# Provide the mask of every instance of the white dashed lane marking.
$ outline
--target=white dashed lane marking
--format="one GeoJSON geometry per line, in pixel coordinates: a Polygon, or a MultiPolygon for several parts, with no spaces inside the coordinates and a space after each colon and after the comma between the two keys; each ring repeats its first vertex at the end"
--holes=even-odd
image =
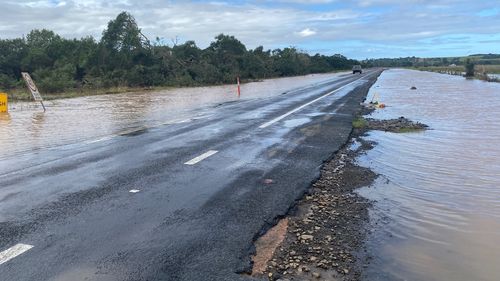
{"type": "Polygon", "coordinates": [[[322,99],[335,93],[356,82],[357,82],[363,78],[360,78],[347,84],[339,88],[321,96],[294,109],[263,124],[258,127],[261,129],[265,128],[281,120],[298,111],[322,99]]]}
{"type": "Polygon", "coordinates": [[[213,150],[209,150],[209,151],[186,162],[183,164],[190,165],[194,165],[211,156],[217,153],[219,151],[213,150]]]}
{"type": "Polygon", "coordinates": [[[20,255],[34,247],[32,245],[24,244],[17,244],[12,247],[8,249],[1,252],[0,253],[0,265],[7,262],[12,259],[20,255]]]}
{"type": "Polygon", "coordinates": [[[136,193],[140,192],[140,190],[134,189],[133,189],[128,192],[132,193],[136,193]]]}

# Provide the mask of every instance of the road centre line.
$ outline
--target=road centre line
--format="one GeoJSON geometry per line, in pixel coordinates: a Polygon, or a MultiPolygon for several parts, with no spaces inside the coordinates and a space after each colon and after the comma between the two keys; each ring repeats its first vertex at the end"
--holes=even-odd
{"type": "Polygon", "coordinates": [[[0,265],[20,255],[34,247],[32,245],[24,244],[19,243],[15,245],[10,248],[0,252],[0,265]]]}
{"type": "Polygon", "coordinates": [[[321,96],[313,100],[294,109],[263,124],[258,127],[261,129],[265,128],[279,121],[296,112],[322,99],[335,93],[365,77],[363,77],[355,80],[339,88],[321,96]]]}
{"type": "Polygon", "coordinates": [[[201,155],[194,158],[184,163],[186,165],[194,165],[211,156],[217,153],[219,151],[213,150],[209,150],[201,155]]]}

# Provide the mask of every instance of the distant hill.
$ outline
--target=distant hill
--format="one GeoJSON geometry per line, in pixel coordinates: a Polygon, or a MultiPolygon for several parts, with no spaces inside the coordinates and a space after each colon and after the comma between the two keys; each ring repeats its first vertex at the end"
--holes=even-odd
{"type": "Polygon", "coordinates": [[[475,54],[468,56],[471,57],[475,57],[483,59],[500,59],[500,54],[493,54],[489,53],[491,54],[475,54]]]}

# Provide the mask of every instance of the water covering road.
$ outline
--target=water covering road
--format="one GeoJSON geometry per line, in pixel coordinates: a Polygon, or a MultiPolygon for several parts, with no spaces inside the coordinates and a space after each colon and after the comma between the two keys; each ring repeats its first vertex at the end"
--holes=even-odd
{"type": "MultiPolygon", "coordinates": [[[[146,100],[143,107],[129,101],[129,96],[98,97],[104,101],[90,104],[90,97],[53,103],[37,130],[27,125],[25,130],[29,141],[12,144],[16,151],[4,153],[0,163],[0,275],[4,280],[247,280],[251,278],[237,273],[250,270],[250,257],[254,238],[278,217],[284,215],[295,200],[301,197],[318,174],[321,163],[348,140],[354,115],[380,70],[372,70],[360,75],[340,75],[320,76],[317,81],[302,82],[299,89],[291,90],[293,78],[278,87],[257,83],[254,98],[220,104],[235,97],[220,97],[214,89],[212,104],[189,110],[172,111],[162,92],[155,95],[138,94],[134,101],[146,100]],[[72,118],[66,123],[50,116],[60,109],[61,116],[69,116],[73,102],[77,118],[72,118]],[[45,128],[63,138],[44,134],[45,128]],[[112,106],[116,98],[124,103],[117,107],[112,106]],[[95,117],[78,111],[95,112],[95,117]],[[266,87],[274,90],[263,94],[266,87]]],[[[12,113],[9,133],[21,131],[15,120],[17,113],[12,113]]],[[[179,92],[180,104],[198,103],[182,98],[179,92]]],[[[244,88],[243,94],[252,91],[244,88]]]]}
{"type": "Polygon", "coordinates": [[[10,113],[0,115],[0,143],[4,149],[0,150],[0,158],[10,155],[27,151],[76,143],[84,141],[90,142],[132,130],[136,130],[144,127],[163,125],[205,116],[207,107],[232,101],[271,97],[308,86],[327,82],[347,73],[336,74],[318,74],[289,78],[271,79],[258,82],[243,84],[241,98],[237,97],[235,85],[191,88],[178,88],[167,90],[94,96],[50,101],[44,102],[49,109],[45,114],[36,103],[27,103],[23,102],[10,104],[10,113]]]}
{"type": "Polygon", "coordinates": [[[372,132],[368,138],[379,143],[359,162],[382,175],[372,188],[362,189],[361,194],[377,201],[371,215],[376,224],[374,233],[369,240],[370,250],[374,258],[365,275],[365,280],[419,280],[492,281],[499,280],[500,272],[500,169],[500,84],[466,79],[460,77],[433,73],[404,70],[391,70],[383,73],[369,94],[378,93],[382,102],[388,105],[386,109],[375,112],[372,117],[385,119],[403,116],[429,125],[431,130],[419,133],[401,134],[372,132]],[[416,91],[409,90],[412,85],[418,87],[416,91]]]}

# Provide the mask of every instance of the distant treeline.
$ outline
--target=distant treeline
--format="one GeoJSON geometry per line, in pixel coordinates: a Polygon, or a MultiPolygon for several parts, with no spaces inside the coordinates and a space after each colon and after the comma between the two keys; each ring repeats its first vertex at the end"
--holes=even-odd
{"type": "Polygon", "coordinates": [[[477,54],[464,57],[421,58],[417,57],[386,58],[374,59],[367,59],[362,61],[362,65],[366,67],[434,67],[455,65],[458,66],[465,66],[468,59],[479,65],[500,65],[500,54],[477,54]]]}
{"type": "Polygon", "coordinates": [[[247,80],[328,72],[335,70],[348,69],[357,62],[340,55],[326,56],[318,54],[311,56],[292,47],[265,51],[262,46],[249,51],[236,37],[219,34],[207,49],[200,49],[193,40],[182,43],[173,42],[173,46],[163,45],[158,37],[153,43],[142,34],[133,16],[123,11],[113,20],[109,22],[99,42],[92,37],[77,39],[66,39],[48,30],[33,30],[24,38],[0,40],[0,90],[7,90],[22,87],[21,71],[30,72],[42,92],[56,93],[72,89],[96,89],[113,87],[188,86],[229,83],[234,83],[237,76],[247,80]]]}

